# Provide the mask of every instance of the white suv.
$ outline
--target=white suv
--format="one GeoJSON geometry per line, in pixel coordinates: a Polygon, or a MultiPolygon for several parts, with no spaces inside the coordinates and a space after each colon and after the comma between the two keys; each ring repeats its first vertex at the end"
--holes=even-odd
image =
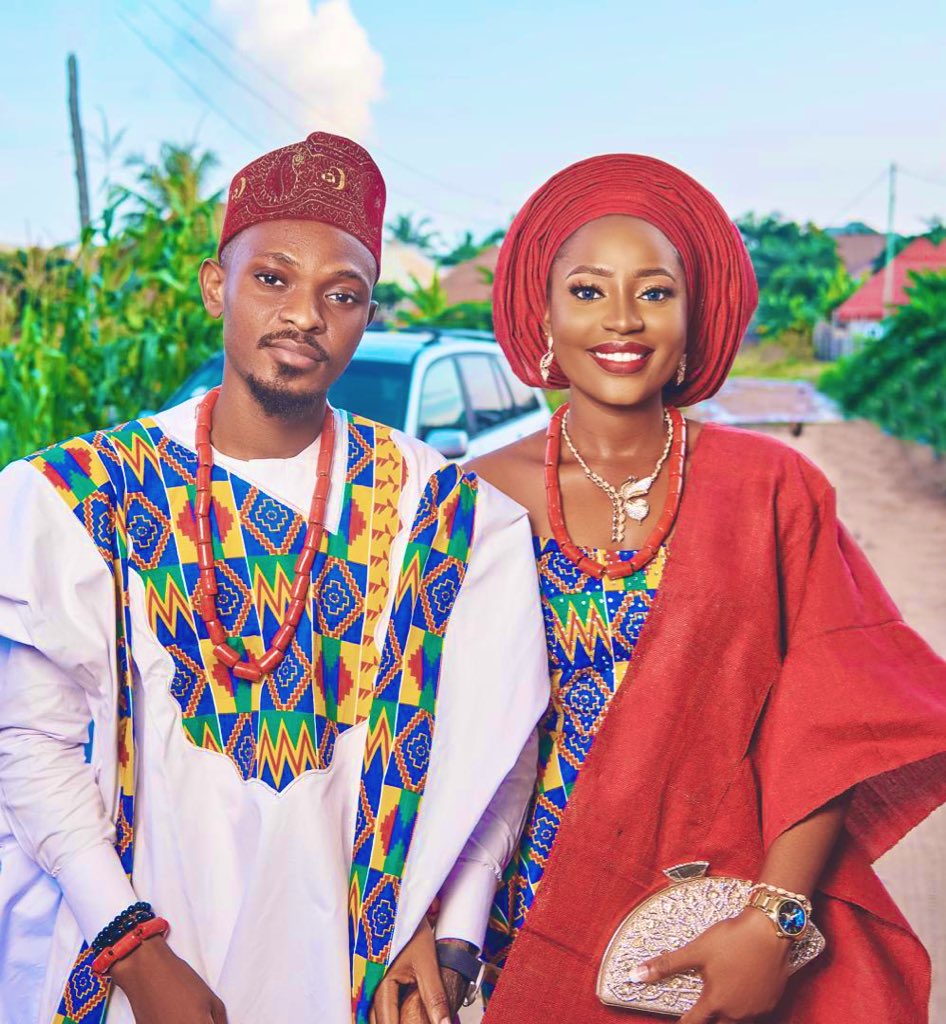
{"type": "MultiPolygon", "coordinates": [[[[550,413],[543,393],[525,386],[515,377],[497,344],[484,332],[431,329],[414,329],[402,331],[375,330],[367,332],[347,370],[331,389],[328,397],[333,405],[398,428],[431,444],[450,459],[473,458],[546,427],[550,413]]],[[[224,357],[220,354],[209,359],[173,396],[171,405],[206,392],[221,381],[224,357]]]]}

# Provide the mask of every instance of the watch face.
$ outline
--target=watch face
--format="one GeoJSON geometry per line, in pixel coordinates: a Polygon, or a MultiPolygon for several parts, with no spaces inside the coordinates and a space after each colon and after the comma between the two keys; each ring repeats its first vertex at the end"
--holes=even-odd
{"type": "Polygon", "coordinates": [[[808,917],[804,907],[795,900],[788,899],[781,902],[777,911],[777,922],[780,929],[788,936],[797,937],[805,931],[808,923],[808,917]]]}

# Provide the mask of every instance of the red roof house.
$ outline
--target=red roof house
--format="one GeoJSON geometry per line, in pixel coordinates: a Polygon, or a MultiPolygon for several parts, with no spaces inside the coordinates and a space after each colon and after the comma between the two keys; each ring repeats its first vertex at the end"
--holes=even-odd
{"type": "MultiPolygon", "coordinates": [[[[946,269],[946,241],[936,245],[927,238],[917,238],[893,259],[891,307],[905,305],[908,301],[905,289],[910,283],[908,273],[913,272],[926,272],[946,269]]],[[[833,323],[840,325],[875,323],[883,320],[890,310],[884,307],[887,268],[883,268],[872,276],[852,295],[833,312],[833,323]]]]}

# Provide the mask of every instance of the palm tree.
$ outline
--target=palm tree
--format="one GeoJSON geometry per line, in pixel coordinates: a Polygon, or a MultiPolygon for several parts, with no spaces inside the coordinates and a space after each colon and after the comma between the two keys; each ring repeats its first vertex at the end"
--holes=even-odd
{"type": "Polygon", "coordinates": [[[417,220],[413,214],[398,214],[394,221],[387,223],[388,240],[416,247],[423,252],[432,252],[439,237],[438,232],[428,229],[431,222],[430,217],[423,217],[417,220]]]}
{"type": "Polygon", "coordinates": [[[209,174],[220,163],[216,155],[209,151],[198,152],[196,143],[181,145],[162,143],[157,163],[150,163],[141,155],[129,157],[127,165],[140,169],[136,179],[140,189],[138,196],[154,210],[167,213],[186,214],[196,209],[204,200],[204,194],[209,174]]]}

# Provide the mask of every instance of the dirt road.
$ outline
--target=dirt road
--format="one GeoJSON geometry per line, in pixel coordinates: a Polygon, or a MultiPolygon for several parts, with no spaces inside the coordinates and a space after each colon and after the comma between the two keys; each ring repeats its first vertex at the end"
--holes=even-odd
{"type": "MultiPolygon", "coordinates": [[[[817,463],[837,487],[840,515],[866,553],[909,624],[942,656],[946,657],[946,496],[942,490],[942,472],[916,451],[886,436],[869,423],[857,422],[808,425],[797,440],[784,431],[771,430],[817,463]]],[[[932,1024],[946,1024],[946,864],[946,808],[938,810],[876,865],[879,874],[930,952],[933,960],[934,986],[931,1013],[932,1024]]]]}

